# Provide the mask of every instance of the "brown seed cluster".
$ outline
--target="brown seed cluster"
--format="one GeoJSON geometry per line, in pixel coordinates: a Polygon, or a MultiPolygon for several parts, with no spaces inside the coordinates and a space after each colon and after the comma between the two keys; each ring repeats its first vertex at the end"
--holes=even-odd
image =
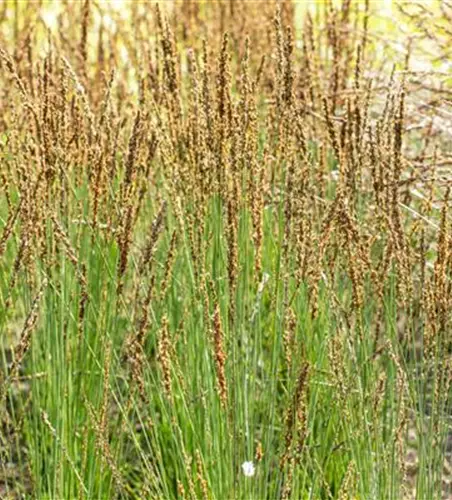
{"type": "Polygon", "coordinates": [[[228,391],[226,375],[226,356],[224,348],[224,335],[221,321],[220,308],[218,303],[215,304],[213,323],[213,337],[214,349],[215,363],[217,378],[218,390],[221,403],[225,408],[227,405],[228,391]]]}

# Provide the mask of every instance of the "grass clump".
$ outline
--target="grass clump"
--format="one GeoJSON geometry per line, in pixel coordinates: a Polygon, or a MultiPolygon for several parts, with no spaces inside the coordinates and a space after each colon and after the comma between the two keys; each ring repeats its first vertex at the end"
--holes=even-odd
{"type": "MultiPolygon", "coordinates": [[[[450,146],[440,124],[447,110],[448,81],[420,85],[411,68],[412,43],[402,57],[387,61],[379,57],[380,42],[372,30],[374,13],[368,2],[330,4],[302,15],[291,2],[176,2],[166,9],[136,2],[127,5],[127,16],[108,5],[87,1],[55,5],[55,22],[48,26],[44,7],[34,2],[4,3],[1,40],[0,251],[0,490],[3,498],[296,498],[449,498],[451,461],[451,295],[450,146]],[[428,115],[423,99],[432,99],[428,115]]],[[[449,15],[445,2],[437,16],[449,15]]]]}

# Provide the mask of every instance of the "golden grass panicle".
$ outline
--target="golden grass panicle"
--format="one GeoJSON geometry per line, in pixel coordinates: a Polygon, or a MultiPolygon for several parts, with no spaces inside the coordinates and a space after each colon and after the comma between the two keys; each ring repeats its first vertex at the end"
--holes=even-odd
{"type": "Polygon", "coordinates": [[[89,26],[90,16],[90,8],[91,4],[90,0],[85,0],[83,5],[82,12],[81,34],[80,43],[80,54],[81,72],[83,76],[85,82],[87,82],[87,61],[88,57],[87,46],[87,42],[89,26]]]}
{"type": "Polygon", "coordinates": [[[354,497],[356,490],[357,483],[358,477],[358,473],[355,462],[352,460],[348,463],[347,469],[340,488],[338,496],[339,500],[347,500],[354,497]]]}
{"type": "Polygon", "coordinates": [[[173,271],[174,264],[176,256],[177,232],[174,230],[172,234],[165,264],[164,270],[164,274],[160,289],[161,291],[160,296],[162,300],[164,299],[167,291],[172,279],[173,271]]]}
{"type": "Polygon", "coordinates": [[[290,404],[287,409],[285,419],[285,425],[284,446],[281,458],[281,466],[283,466],[293,457],[301,458],[301,454],[304,446],[307,430],[307,404],[309,377],[309,365],[305,362],[300,369],[290,404]]]}
{"type": "Polygon", "coordinates": [[[220,307],[218,302],[216,302],[214,310],[213,327],[213,332],[214,352],[218,391],[220,400],[223,407],[227,407],[228,391],[228,386],[226,376],[226,365],[227,357],[224,348],[224,335],[221,320],[220,307]]]}
{"type": "Polygon", "coordinates": [[[205,477],[204,467],[203,462],[200,451],[197,449],[195,453],[196,463],[197,475],[197,479],[202,495],[202,500],[208,500],[211,498],[207,481],[205,477]]]}
{"type": "Polygon", "coordinates": [[[149,237],[144,248],[140,265],[139,270],[139,275],[142,276],[148,266],[152,265],[153,258],[158,238],[162,231],[164,226],[166,213],[167,209],[167,202],[163,201],[151,225],[151,229],[149,237]]]}
{"type": "Polygon", "coordinates": [[[166,395],[170,401],[172,398],[172,377],[171,360],[172,348],[169,330],[169,322],[167,316],[163,316],[161,323],[161,326],[158,341],[158,359],[162,374],[163,387],[166,395]]]}

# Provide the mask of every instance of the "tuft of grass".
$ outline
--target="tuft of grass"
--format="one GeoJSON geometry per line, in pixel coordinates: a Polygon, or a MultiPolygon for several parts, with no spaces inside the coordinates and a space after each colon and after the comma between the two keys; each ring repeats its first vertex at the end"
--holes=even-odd
{"type": "MultiPolygon", "coordinates": [[[[121,13],[111,6],[89,1],[60,3],[55,26],[46,26],[45,8],[36,2],[4,3],[1,19],[0,243],[0,496],[7,498],[163,498],[242,499],[450,498],[451,397],[452,257],[450,206],[450,143],[439,124],[447,114],[448,80],[437,88],[427,80],[421,86],[410,65],[418,53],[409,43],[403,58],[381,58],[382,42],[372,27],[379,14],[369,2],[327,2],[302,16],[291,2],[166,2],[154,7],[133,1],[121,13]]],[[[433,18],[448,19],[450,7],[445,1],[433,18]]],[[[444,48],[448,32],[443,28],[435,39],[444,48]]]]}

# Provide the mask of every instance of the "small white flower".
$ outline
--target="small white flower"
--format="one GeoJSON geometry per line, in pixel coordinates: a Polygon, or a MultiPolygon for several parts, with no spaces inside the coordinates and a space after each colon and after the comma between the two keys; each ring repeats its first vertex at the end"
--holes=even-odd
{"type": "Polygon", "coordinates": [[[255,467],[253,462],[249,461],[245,461],[242,465],[243,474],[247,477],[251,477],[255,475],[255,467]]]}

